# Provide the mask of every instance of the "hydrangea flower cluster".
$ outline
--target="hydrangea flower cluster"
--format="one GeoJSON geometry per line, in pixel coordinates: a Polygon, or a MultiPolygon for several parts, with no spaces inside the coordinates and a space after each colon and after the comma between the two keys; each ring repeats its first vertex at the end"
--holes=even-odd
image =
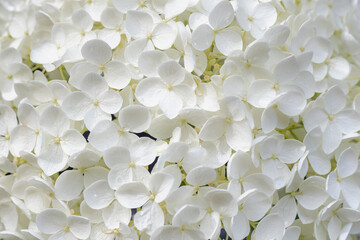
{"type": "Polygon", "coordinates": [[[240,240],[245,238],[260,240],[331,239],[351,240],[360,235],[360,173],[359,166],[360,142],[360,2],[356,0],[39,0],[0,0],[0,240],[58,240],[63,239],[116,240],[157,240],[166,239],[201,240],[222,238],[240,240]]]}

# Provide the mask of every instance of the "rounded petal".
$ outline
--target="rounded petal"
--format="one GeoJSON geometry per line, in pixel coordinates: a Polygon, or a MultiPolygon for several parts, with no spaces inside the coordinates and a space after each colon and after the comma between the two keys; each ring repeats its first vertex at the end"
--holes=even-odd
{"type": "Polygon", "coordinates": [[[123,100],[120,94],[117,92],[113,90],[108,90],[101,94],[98,99],[99,101],[99,106],[103,112],[104,111],[105,113],[112,114],[117,113],[120,109],[122,105],[123,101],[123,100]]]}
{"type": "Polygon", "coordinates": [[[72,215],[68,217],[68,225],[72,234],[79,239],[86,239],[90,236],[91,228],[90,222],[86,217],[72,215]]]}
{"type": "Polygon", "coordinates": [[[79,196],[83,189],[83,182],[84,182],[82,173],[80,171],[76,170],[69,170],[60,174],[55,183],[55,191],[56,197],[60,200],[69,201],[79,196]]]}
{"type": "Polygon", "coordinates": [[[278,108],[282,113],[288,116],[295,116],[301,114],[304,109],[306,105],[306,99],[303,93],[296,91],[291,91],[286,93],[279,98],[277,102],[278,108]]]}
{"type": "Polygon", "coordinates": [[[41,114],[40,123],[41,127],[54,137],[61,136],[64,132],[70,128],[70,122],[63,111],[59,108],[54,106],[48,106],[50,107],[46,108],[42,115],[41,114]]]}
{"type": "Polygon", "coordinates": [[[130,34],[132,37],[136,39],[141,38],[146,38],[148,34],[152,33],[153,27],[153,20],[150,14],[140,11],[135,11],[131,10],[127,12],[126,17],[126,29],[130,34]]]}
{"type": "Polygon", "coordinates": [[[116,165],[121,164],[127,165],[129,164],[131,160],[130,153],[128,149],[120,146],[116,146],[114,147],[109,148],[104,152],[103,156],[105,164],[110,168],[114,168],[116,165]]]}
{"type": "Polygon", "coordinates": [[[68,132],[67,130],[61,138],[61,142],[60,143],[63,150],[66,154],[71,155],[84,149],[86,145],[86,141],[82,134],[76,130],[72,129],[68,130],[68,132]]]}
{"type": "Polygon", "coordinates": [[[165,23],[158,23],[153,30],[152,35],[152,40],[155,47],[162,50],[168,49],[172,46],[175,41],[177,34],[177,33],[169,24],[165,23]]]}
{"type": "Polygon", "coordinates": [[[212,190],[205,195],[206,198],[209,199],[210,205],[211,207],[214,211],[219,213],[226,217],[232,217],[236,215],[237,214],[238,206],[236,201],[231,193],[226,190],[222,189],[215,189],[217,190],[212,190]]]}
{"type": "Polygon", "coordinates": [[[67,157],[64,153],[60,145],[56,144],[51,144],[46,147],[46,149],[39,155],[38,160],[38,164],[39,166],[44,172],[47,176],[50,176],[62,170],[65,166],[67,162],[67,157]]]}
{"type": "Polygon", "coordinates": [[[155,202],[159,203],[165,200],[166,198],[173,189],[174,185],[174,178],[172,175],[165,173],[159,172],[155,172],[157,173],[152,174],[150,178],[149,186],[149,190],[154,194],[155,194],[155,202]]]}
{"type": "Polygon", "coordinates": [[[338,80],[342,80],[346,78],[350,73],[351,69],[349,62],[345,59],[341,57],[338,56],[333,58],[330,61],[329,68],[329,72],[328,72],[331,77],[338,80]]]}
{"type": "Polygon", "coordinates": [[[140,71],[146,76],[149,77],[154,77],[158,76],[158,69],[161,64],[165,62],[168,58],[166,54],[164,52],[156,50],[153,50],[149,51],[145,51],[141,53],[138,63],[140,71]]]}
{"type": "Polygon", "coordinates": [[[100,151],[104,151],[118,143],[119,139],[119,136],[118,131],[119,127],[113,122],[109,120],[102,120],[95,125],[89,135],[88,140],[93,147],[100,151]]]}
{"type": "Polygon", "coordinates": [[[95,182],[85,189],[84,194],[83,192],[84,198],[84,199],[90,208],[94,209],[102,209],[108,206],[114,199],[114,190],[112,190],[109,186],[107,182],[107,180],[100,180],[96,182],[95,182]]]}
{"type": "Polygon", "coordinates": [[[85,115],[89,109],[91,104],[92,103],[90,98],[84,93],[79,91],[77,91],[72,93],[65,97],[62,104],[62,108],[68,117],[73,120],[80,121],[78,120],[83,120],[85,115]]]}
{"type": "Polygon", "coordinates": [[[344,93],[341,89],[340,87],[336,86],[334,87],[332,87],[324,96],[324,107],[328,114],[335,114],[342,110],[345,107],[346,103],[346,98],[344,93]]]}
{"type": "Polygon", "coordinates": [[[235,216],[231,219],[231,223],[232,229],[233,239],[243,239],[249,234],[250,230],[250,226],[249,221],[245,215],[242,211],[239,211],[236,216],[235,216]]]}
{"type": "Polygon", "coordinates": [[[225,29],[215,35],[215,39],[216,47],[218,48],[220,52],[226,56],[227,56],[234,51],[238,50],[242,50],[243,46],[242,38],[240,34],[234,31],[225,29]]]}
{"type": "Polygon", "coordinates": [[[231,24],[234,18],[234,10],[231,3],[227,1],[222,1],[216,5],[211,11],[209,15],[209,22],[212,27],[217,30],[222,29],[226,27],[231,24]]]}
{"type": "Polygon", "coordinates": [[[329,154],[336,150],[340,144],[342,139],[342,134],[336,124],[332,123],[330,123],[326,128],[323,134],[322,147],[325,153],[328,154],[329,154]]]}
{"type": "Polygon", "coordinates": [[[92,72],[91,72],[87,74],[86,74],[82,81],[81,80],[80,88],[83,92],[87,93],[90,98],[94,100],[98,98],[100,94],[101,94],[107,90],[108,90],[108,85],[104,79],[100,74],[92,72]]]}
{"type": "Polygon", "coordinates": [[[106,67],[104,75],[106,80],[108,84],[111,88],[120,89],[122,89],[126,87],[130,82],[131,78],[131,74],[129,70],[126,66],[126,65],[118,61],[112,61],[107,64],[106,63],[106,67]]]}
{"type": "Polygon", "coordinates": [[[171,61],[164,62],[164,63],[160,65],[158,69],[158,73],[162,80],[169,85],[174,86],[179,84],[184,81],[185,76],[185,72],[181,65],[175,61],[171,60],[171,61]]]}
{"type": "Polygon", "coordinates": [[[57,209],[47,209],[40,213],[36,216],[36,224],[39,230],[44,233],[47,234],[54,234],[62,230],[67,223],[67,219],[65,214],[61,211],[57,209]]]}
{"type": "Polygon", "coordinates": [[[236,151],[240,150],[246,152],[251,148],[253,139],[253,135],[251,129],[249,125],[246,121],[241,121],[239,122],[234,122],[231,124],[226,132],[226,140],[230,147],[236,151]]]}
{"type": "Polygon", "coordinates": [[[199,166],[189,171],[186,177],[186,181],[190,184],[194,186],[202,186],[210,183],[216,179],[216,172],[214,169],[207,167],[203,166],[199,166]]]}
{"type": "Polygon", "coordinates": [[[35,145],[36,141],[36,135],[33,129],[31,129],[28,127],[19,125],[12,130],[10,137],[10,150],[13,155],[17,157],[21,156],[20,155],[20,151],[24,151],[31,152],[33,149],[35,145]]]}
{"type": "Polygon", "coordinates": [[[285,226],[283,221],[280,215],[276,214],[269,214],[260,221],[255,231],[255,235],[256,239],[274,239],[278,240],[282,239],[283,236],[285,232],[285,226]]]}
{"type": "Polygon", "coordinates": [[[209,118],[204,125],[201,130],[199,134],[199,136],[202,140],[207,141],[214,141],[218,139],[223,135],[226,130],[227,126],[224,118],[218,116],[214,116],[210,118],[209,118]]]}
{"type": "Polygon", "coordinates": [[[152,77],[151,78],[147,78],[140,81],[136,88],[135,95],[138,101],[144,105],[148,107],[151,107],[155,106],[159,103],[162,93],[166,88],[165,84],[159,79],[161,78],[152,77]]]}
{"type": "Polygon", "coordinates": [[[161,98],[159,102],[159,106],[163,113],[170,119],[172,119],[176,117],[180,112],[183,106],[183,103],[181,98],[177,95],[175,91],[166,91],[166,90],[162,92],[161,98]]]}
{"type": "Polygon", "coordinates": [[[290,164],[294,163],[300,159],[303,155],[304,154],[306,149],[305,145],[301,142],[294,139],[287,139],[280,142],[279,148],[280,152],[278,154],[278,159],[284,163],[290,164]]]}
{"type": "Polygon", "coordinates": [[[206,24],[202,24],[193,31],[191,39],[192,46],[196,49],[200,51],[203,51],[209,48],[211,45],[214,39],[214,34],[213,30],[210,26],[206,24]]]}
{"type": "Polygon", "coordinates": [[[118,117],[120,125],[129,130],[130,131],[137,133],[146,131],[150,126],[151,122],[151,115],[149,111],[146,107],[139,105],[129,105],[122,109],[121,110],[118,117]]]}
{"type": "Polygon", "coordinates": [[[112,51],[109,45],[105,42],[101,40],[97,39],[92,39],[94,40],[90,40],[84,44],[81,50],[82,56],[89,62],[93,63],[97,65],[104,64],[110,60],[112,56],[112,51]]]}
{"type": "Polygon", "coordinates": [[[345,178],[353,174],[357,171],[358,165],[358,154],[356,154],[350,147],[346,149],[340,154],[339,159],[337,163],[337,172],[339,177],[341,178],[345,178]]]}
{"type": "Polygon", "coordinates": [[[136,208],[140,207],[146,203],[149,199],[149,192],[145,185],[141,182],[131,182],[129,183],[125,183],[120,186],[115,195],[120,204],[127,208],[136,208]]]}
{"type": "Polygon", "coordinates": [[[276,91],[273,88],[274,84],[272,81],[264,79],[260,79],[253,82],[252,83],[249,88],[248,91],[247,101],[252,105],[255,107],[260,108],[264,108],[274,99],[276,95],[276,91]]]}

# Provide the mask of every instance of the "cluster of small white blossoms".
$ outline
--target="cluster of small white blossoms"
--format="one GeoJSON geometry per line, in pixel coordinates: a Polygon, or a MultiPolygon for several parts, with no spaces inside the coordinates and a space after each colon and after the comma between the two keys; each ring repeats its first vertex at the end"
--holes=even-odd
{"type": "Polygon", "coordinates": [[[0,0],[0,240],[69,240],[78,239],[101,240],[181,240],[254,239],[258,240],[335,239],[357,239],[360,233],[360,175],[359,164],[360,142],[360,4],[357,0],[39,0],[0,0]]]}

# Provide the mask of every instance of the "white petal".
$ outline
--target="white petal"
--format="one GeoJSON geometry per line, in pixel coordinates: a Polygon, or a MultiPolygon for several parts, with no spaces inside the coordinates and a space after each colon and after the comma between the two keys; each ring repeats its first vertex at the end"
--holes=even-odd
{"type": "Polygon", "coordinates": [[[342,134],[336,124],[332,123],[330,123],[326,128],[323,134],[323,136],[322,147],[325,153],[327,154],[331,153],[337,149],[340,144],[342,139],[342,134]]]}
{"type": "Polygon", "coordinates": [[[105,163],[109,168],[113,168],[114,167],[118,164],[129,164],[131,160],[130,154],[129,150],[123,147],[119,146],[114,146],[116,147],[108,148],[105,152],[104,150],[103,156],[105,163]]]}
{"type": "Polygon", "coordinates": [[[331,163],[328,155],[325,154],[320,150],[312,152],[307,156],[311,165],[315,172],[321,175],[328,174],[331,169],[331,163]]]}
{"type": "Polygon", "coordinates": [[[283,236],[285,232],[285,226],[283,221],[281,217],[277,214],[269,214],[260,221],[255,231],[255,235],[256,239],[274,239],[278,240],[282,239],[283,236]]]}
{"type": "Polygon", "coordinates": [[[215,189],[217,190],[212,190],[205,195],[205,197],[209,199],[210,205],[213,210],[223,215],[223,216],[230,217],[234,216],[237,214],[238,206],[232,194],[226,190],[220,189],[215,189]]]}
{"type": "Polygon", "coordinates": [[[329,222],[328,227],[329,234],[330,240],[334,240],[339,238],[338,237],[340,233],[342,224],[338,217],[336,215],[332,217],[329,222]]]}
{"type": "Polygon", "coordinates": [[[345,134],[350,134],[358,131],[359,129],[360,131],[360,114],[352,110],[344,110],[340,112],[334,117],[334,120],[341,131],[342,132],[345,134]]]}
{"type": "Polygon", "coordinates": [[[280,153],[279,151],[278,156],[279,160],[285,163],[294,163],[299,160],[304,153],[306,148],[304,144],[294,139],[286,139],[288,140],[283,140],[280,144],[279,149],[280,147],[280,153]]]}
{"type": "Polygon", "coordinates": [[[254,20],[253,20],[256,25],[259,29],[263,29],[273,25],[276,21],[277,17],[277,13],[275,7],[272,5],[268,3],[260,3],[255,7],[253,16],[254,20]]]}
{"type": "Polygon", "coordinates": [[[238,50],[242,50],[243,46],[242,38],[239,33],[238,33],[234,31],[226,29],[221,31],[215,35],[215,40],[216,46],[222,54],[223,54],[227,56],[234,51],[238,50]]]}
{"type": "Polygon", "coordinates": [[[345,59],[341,57],[337,56],[338,57],[335,57],[330,60],[329,69],[329,75],[333,78],[338,80],[342,80],[346,78],[350,73],[351,70],[349,62],[345,59]]]}
{"type": "Polygon", "coordinates": [[[214,34],[213,30],[210,26],[206,24],[202,24],[193,31],[191,39],[191,42],[194,48],[200,51],[203,51],[209,48],[211,45],[214,39],[214,34]]]}
{"type": "Polygon", "coordinates": [[[131,42],[130,43],[125,49],[124,55],[126,60],[131,64],[135,66],[139,65],[138,64],[138,59],[142,52],[149,50],[154,50],[154,47],[151,41],[150,41],[146,38],[142,38],[131,42]]]}
{"type": "Polygon", "coordinates": [[[193,169],[189,172],[188,173],[186,177],[186,181],[190,184],[194,186],[199,185],[197,186],[202,186],[210,183],[216,179],[216,173],[214,169],[208,167],[202,166],[200,166],[193,169]]]}
{"type": "Polygon", "coordinates": [[[135,10],[139,5],[139,0],[130,0],[126,1],[122,0],[113,0],[113,3],[116,9],[121,12],[123,13],[127,13],[127,11],[131,10],[135,10]]]}
{"type": "Polygon", "coordinates": [[[149,184],[149,189],[154,195],[155,193],[155,202],[159,203],[165,200],[173,188],[174,184],[174,178],[172,175],[160,172],[159,172],[152,174],[149,184]]]}
{"type": "Polygon", "coordinates": [[[104,120],[111,120],[111,115],[107,113],[106,113],[102,110],[101,110],[99,106],[91,106],[90,110],[87,112],[84,118],[84,121],[85,125],[90,131],[91,132],[95,126],[99,123],[104,120]]]}
{"type": "Polygon", "coordinates": [[[42,115],[41,114],[40,123],[41,127],[47,131],[50,134],[55,137],[60,136],[67,130],[68,130],[70,126],[70,122],[63,111],[61,109],[54,106],[48,106],[50,107],[46,108],[42,115]]]}
{"type": "Polygon", "coordinates": [[[233,21],[234,17],[234,10],[230,2],[226,1],[222,1],[214,7],[211,11],[209,15],[209,22],[212,27],[217,30],[222,29],[226,27],[233,21]]]}
{"type": "Polygon", "coordinates": [[[122,97],[121,96],[119,93],[113,90],[108,90],[100,95],[98,99],[99,101],[99,106],[103,112],[104,111],[105,113],[112,114],[117,113],[120,109],[122,105],[123,101],[122,97]]]}
{"type": "Polygon", "coordinates": [[[274,84],[272,81],[264,79],[260,79],[255,81],[253,81],[248,90],[248,94],[247,98],[249,103],[258,108],[264,108],[274,99],[276,95],[276,91],[273,88],[274,84]]]}
{"type": "Polygon", "coordinates": [[[180,112],[182,108],[183,104],[182,99],[177,95],[175,91],[166,91],[166,90],[162,92],[161,98],[159,104],[159,106],[163,113],[170,119],[172,119],[176,117],[180,112]]]}
{"type": "Polygon", "coordinates": [[[126,29],[130,34],[132,37],[136,39],[141,38],[146,38],[148,33],[149,35],[153,29],[153,21],[152,17],[148,13],[140,11],[133,11],[131,10],[127,12],[126,19],[126,29]]]}
{"type": "Polygon", "coordinates": [[[243,211],[244,213],[250,221],[259,221],[266,213],[270,208],[271,206],[271,202],[269,196],[263,193],[259,192],[254,192],[254,194],[252,194],[247,198],[243,204],[243,211]]]}
{"type": "Polygon", "coordinates": [[[292,77],[296,76],[296,75],[299,71],[296,61],[296,58],[293,56],[291,56],[284,59],[276,65],[275,69],[274,70],[274,80],[275,78],[277,82],[281,83],[285,83],[290,81],[292,77]]]}
{"type": "Polygon", "coordinates": [[[337,180],[337,176],[336,171],[332,171],[327,177],[326,182],[326,190],[329,195],[334,199],[339,199],[341,189],[341,185],[340,184],[337,180]]]}
{"type": "Polygon", "coordinates": [[[88,61],[97,65],[104,64],[110,60],[112,56],[112,51],[109,45],[105,42],[101,40],[95,39],[91,40],[90,40],[84,44],[81,50],[82,56],[88,61]]]}
{"type": "Polygon", "coordinates": [[[145,51],[141,53],[138,63],[140,71],[146,76],[149,77],[154,77],[158,76],[158,72],[157,71],[160,65],[166,61],[167,60],[167,56],[164,52],[156,50],[151,50],[153,51],[145,51]]]}
{"type": "Polygon", "coordinates": [[[77,91],[72,93],[65,97],[64,101],[63,99],[62,107],[64,111],[70,119],[78,121],[83,120],[85,115],[89,109],[89,108],[91,104],[91,100],[86,94],[82,92],[77,91]]]}
{"type": "Polygon", "coordinates": [[[89,237],[91,230],[91,226],[89,221],[87,218],[80,216],[76,216],[72,215],[68,217],[68,224],[70,228],[71,233],[75,235],[74,236],[80,239],[86,239],[89,237]]]}
{"type": "Polygon", "coordinates": [[[264,133],[268,133],[275,129],[275,128],[277,125],[278,120],[276,110],[271,106],[270,106],[263,111],[261,118],[261,126],[264,133]]]}
{"type": "Polygon", "coordinates": [[[277,102],[278,107],[281,112],[288,116],[295,116],[300,114],[304,109],[306,105],[306,99],[302,92],[295,91],[291,91],[293,92],[288,92],[282,96],[281,96],[277,102]]]}
{"type": "Polygon", "coordinates": [[[98,150],[103,151],[113,146],[118,143],[119,137],[118,130],[118,126],[113,122],[109,120],[103,120],[94,126],[88,138],[90,144],[98,150]]]}
{"type": "Polygon", "coordinates": [[[96,167],[87,168],[84,174],[84,185],[86,188],[95,182],[101,180],[107,179],[108,174],[109,172],[106,168],[98,166],[94,166],[96,167]]]}
{"type": "Polygon", "coordinates": [[[49,43],[44,43],[32,49],[30,56],[31,61],[35,63],[41,64],[45,64],[52,63],[57,60],[58,60],[58,51],[55,44],[49,43]]]}
{"type": "Polygon", "coordinates": [[[246,121],[241,121],[239,122],[234,122],[231,124],[226,132],[226,140],[230,147],[236,151],[240,150],[246,152],[251,148],[252,144],[253,137],[251,129],[249,125],[246,121]]]}
{"type": "Polygon", "coordinates": [[[249,169],[251,169],[253,165],[251,159],[250,155],[241,151],[237,151],[231,158],[228,163],[227,168],[228,177],[234,178],[235,179],[239,179],[245,175],[249,169]]]}
{"type": "Polygon", "coordinates": [[[81,82],[80,86],[81,90],[88,94],[88,96],[92,99],[97,99],[99,96],[101,94],[107,90],[108,90],[108,85],[104,79],[100,74],[95,73],[91,72],[91,73],[86,74],[84,78],[81,82]]]}
{"type": "Polygon", "coordinates": [[[90,207],[94,209],[102,209],[108,206],[114,199],[114,192],[109,186],[106,180],[102,180],[95,182],[85,189],[84,194],[83,192],[84,198],[84,199],[88,205],[90,207]]]}
{"type": "Polygon", "coordinates": [[[158,71],[159,76],[161,77],[163,81],[169,85],[174,86],[179,84],[184,81],[185,76],[185,72],[181,65],[179,64],[175,61],[167,61],[159,66],[158,71]]]}
{"type": "Polygon", "coordinates": [[[152,107],[158,104],[160,100],[162,93],[166,88],[165,84],[158,78],[153,77],[151,78],[147,78],[140,81],[136,88],[135,95],[138,101],[144,105],[148,107],[152,107]]]}
{"type": "Polygon", "coordinates": [[[120,89],[122,89],[126,87],[130,82],[131,78],[131,76],[130,72],[126,66],[126,65],[118,61],[112,61],[107,64],[106,63],[106,67],[104,75],[106,80],[111,88],[120,89]]]}
{"type": "Polygon", "coordinates": [[[36,136],[34,130],[24,126],[19,125],[12,130],[10,137],[10,150],[13,155],[19,157],[20,155],[20,151],[24,151],[31,152],[33,149],[35,145],[36,141],[36,136]]]}
{"type": "Polygon", "coordinates": [[[61,138],[61,142],[60,143],[63,150],[66,154],[71,155],[84,149],[86,145],[86,141],[82,134],[76,130],[72,129],[68,130],[68,132],[67,130],[61,138]]]}
{"type": "Polygon", "coordinates": [[[199,134],[199,136],[202,140],[207,141],[214,141],[218,139],[223,135],[226,130],[226,123],[224,118],[218,116],[214,116],[210,118],[209,118],[204,125],[199,134]]]}
{"type": "Polygon", "coordinates": [[[327,200],[328,196],[326,192],[322,189],[320,187],[314,186],[306,186],[301,189],[302,195],[299,195],[295,196],[299,204],[300,204],[306,209],[310,210],[314,210],[318,208],[327,200]]]}
{"type": "Polygon", "coordinates": [[[46,150],[45,150],[39,155],[38,160],[38,164],[39,166],[44,172],[47,176],[50,176],[58,172],[64,168],[67,162],[67,158],[62,149],[60,145],[56,144],[51,144],[47,146],[46,150]]]}
{"type": "Polygon", "coordinates": [[[339,159],[337,163],[337,168],[338,176],[341,178],[345,178],[353,174],[357,171],[358,165],[358,154],[354,154],[356,153],[349,147],[340,154],[339,159]]]}
{"type": "Polygon", "coordinates": [[[153,30],[152,35],[152,40],[154,44],[155,47],[162,50],[168,49],[172,46],[175,41],[177,34],[176,32],[169,24],[165,23],[158,23],[153,30]]]}
{"type": "Polygon", "coordinates": [[[351,208],[356,209],[359,207],[360,203],[360,188],[358,183],[360,179],[360,178],[359,174],[355,174],[352,176],[342,180],[341,183],[341,190],[345,200],[349,205],[351,208]]]}
{"type": "Polygon", "coordinates": [[[80,195],[80,194],[83,189],[83,176],[81,172],[77,170],[69,170],[64,172],[57,178],[57,179],[55,183],[55,193],[58,199],[66,201],[69,201],[75,198],[80,195]]]}
{"type": "Polygon", "coordinates": [[[321,63],[325,61],[329,56],[332,52],[332,46],[330,41],[329,40],[322,37],[313,37],[315,38],[311,38],[306,44],[306,49],[314,53],[313,54],[312,62],[317,63],[321,63]]]}
{"type": "Polygon", "coordinates": [[[346,104],[346,100],[344,92],[342,91],[340,87],[336,86],[334,87],[332,87],[324,96],[324,106],[327,113],[331,114],[335,114],[337,113],[344,108],[346,104]]]}
{"type": "Polygon", "coordinates": [[[328,116],[324,109],[320,107],[314,107],[308,112],[304,120],[304,126],[307,132],[309,132],[317,127],[322,127],[326,124],[328,120],[328,116]]]}
{"type": "Polygon", "coordinates": [[[125,183],[117,190],[115,195],[120,204],[127,208],[136,208],[140,207],[145,204],[145,202],[149,200],[149,192],[145,185],[141,182],[131,182],[129,183],[125,183]]]}
{"type": "Polygon", "coordinates": [[[115,201],[108,207],[102,210],[102,216],[104,220],[105,225],[109,228],[117,228],[122,223],[128,224],[130,220],[131,216],[131,210],[123,207],[116,201],[115,201]]]}
{"type": "Polygon", "coordinates": [[[283,218],[285,226],[287,227],[291,225],[294,221],[297,213],[297,206],[294,198],[289,195],[286,195],[279,200],[273,208],[272,207],[271,213],[275,213],[278,214],[283,218]]]}
{"type": "Polygon", "coordinates": [[[151,121],[151,115],[149,111],[146,107],[139,105],[129,105],[122,109],[121,110],[118,117],[120,125],[127,129],[128,129],[133,132],[137,133],[145,131],[150,127],[151,121]]]}
{"type": "Polygon", "coordinates": [[[247,218],[242,211],[239,211],[237,215],[232,218],[231,222],[233,237],[233,239],[243,239],[249,234],[250,230],[249,220],[247,218]]]}
{"type": "Polygon", "coordinates": [[[61,211],[57,209],[47,209],[37,215],[36,220],[36,224],[39,230],[44,233],[47,234],[54,234],[57,232],[62,230],[65,225],[66,227],[67,220],[66,215],[61,211]]]}

